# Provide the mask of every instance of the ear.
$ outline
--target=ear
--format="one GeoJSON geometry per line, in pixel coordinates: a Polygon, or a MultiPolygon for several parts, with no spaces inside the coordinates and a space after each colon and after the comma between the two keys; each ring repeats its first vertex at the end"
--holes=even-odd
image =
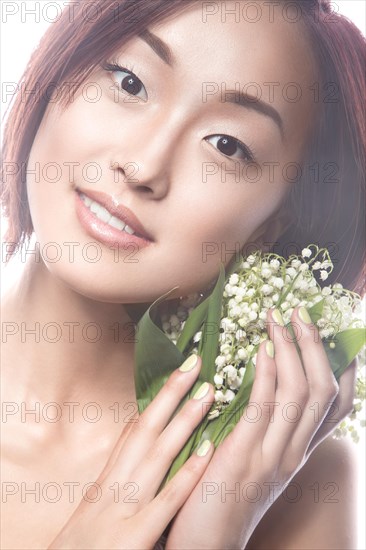
{"type": "Polygon", "coordinates": [[[274,213],[257,228],[242,249],[244,253],[249,245],[252,250],[254,244],[257,249],[261,249],[264,253],[269,252],[280,236],[294,223],[294,219],[287,208],[283,206],[279,210],[274,213]]]}

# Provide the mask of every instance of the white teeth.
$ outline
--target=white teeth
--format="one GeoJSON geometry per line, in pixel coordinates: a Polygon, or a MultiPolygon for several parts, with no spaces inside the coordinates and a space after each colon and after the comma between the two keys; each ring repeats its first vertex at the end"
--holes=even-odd
{"type": "Polygon", "coordinates": [[[88,197],[82,193],[80,193],[80,196],[86,206],[100,219],[105,223],[119,230],[124,231],[131,235],[135,234],[134,230],[133,230],[127,225],[123,222],[117,218],[111,215],[110,212],[97,202],[92,200],[88,197]]]}
{"type": "Polygon", "coordinates": [[[108,223],[111,218],[111,214],[103,207],[94,202],[90,207],[91,211],[94,212],[97,217],[103,221],[103,222],[108,223]]]}
{"type": "Polygon", "coordinates": [[[122,230],[125,228],[125,224],[120,220],[113,216],[112,216],[108,223],[108,224],[117,229],[122,230]]]}
{"type": "Polygon", "coordinates": [[[82,196],[82,197],[85,204],[89,207],[92,203],[93,202],[90,198],[85,195],[82,196]]]}
{"type": "Polygon", "coordinates": [[[124,229],[124,231],[125,231],[130,234],[134,234],[135,233],[127,224],[124,229]]]}

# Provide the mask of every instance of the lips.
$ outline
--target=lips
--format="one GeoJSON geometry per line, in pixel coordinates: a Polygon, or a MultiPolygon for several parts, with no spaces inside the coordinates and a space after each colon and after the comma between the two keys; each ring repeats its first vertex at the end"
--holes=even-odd
{"type": "Polygon", "coordinates": [[[111,196],[99,191],[76,188],[78,194],[82,193],[105,208],[110,214],[129,226],[135,233],[137,237],[143,238],[154,243],[154,240],[150,233],[146,230],[135,214],[127,207],[121,204],[116,204],[115,200],[111,196]]]}

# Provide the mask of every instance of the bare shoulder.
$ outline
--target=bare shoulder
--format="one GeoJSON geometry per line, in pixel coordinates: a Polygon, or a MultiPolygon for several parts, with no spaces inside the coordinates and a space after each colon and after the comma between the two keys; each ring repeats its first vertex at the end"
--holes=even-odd
{"type": "Polygon", "coordinates": [[[349,439],[336,440],[328,436],[313,452],[303,467],[293,478],[287,488],[266,513],[257,527],[247,545],[247,550],[327,550],[331,549],[354,550],[357,546],[357,446],[349,439]]]}

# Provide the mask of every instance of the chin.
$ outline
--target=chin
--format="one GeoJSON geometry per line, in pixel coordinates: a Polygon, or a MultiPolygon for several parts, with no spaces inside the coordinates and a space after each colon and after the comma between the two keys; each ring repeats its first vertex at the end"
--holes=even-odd
{"type": "Polygon", "coordinates": [[[167,291],[167,289],[161,287],[161,281],[154,287],[153,281],[147,277],[145,281],[141,280],[139,284],[134,272],[129,271],[128,266],[123,267],[113,264],[112,268],[98,264],[60,262],[57,264],[47,264],[47,269],[54,279],[65,289],[70,290],[81,297],[86,298],[93,301],[114,304],[136,304],[151,303],[167,291]]]}

